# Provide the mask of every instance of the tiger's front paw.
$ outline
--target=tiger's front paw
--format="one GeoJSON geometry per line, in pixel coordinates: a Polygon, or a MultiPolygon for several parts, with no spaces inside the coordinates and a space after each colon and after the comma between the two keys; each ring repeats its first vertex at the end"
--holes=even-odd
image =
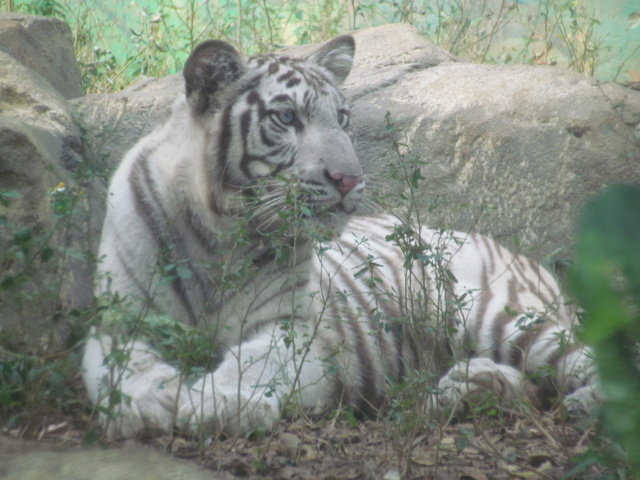
{"type": "MultiPolygon", "coordinates": [[[[101,415],[101,420],[108,440],[113,440],[131,438],[141,435],[146,436],[157,436],[171,432],[176,422],[177,408],[185,401],[180,399],[181,391],[181,379],[177,371],[172,367],[150,356],[148,365],[133,365],[134,373],[121,381],[120,385],[113,390],[112,395],[117,395],[118,400],[112,407],[103,409],[107,412],[101,415]]],[[[146,360],[138,356],[135,360],[140,362],[146,360]]]]}
{"type": "Polygon", "coordinates": [[[243,435],[257,429],[271,431],[279,419],[279,403],[275,396],[269,397],[258,393],[254,390],[243,392],[239,385],[214,387],[211,376],[207,376],[188,389],[182,396],[183,402],[178,413],[178,420],[181,430],[192,435],[198,434],[207,436],[216,433],[223,433],[229,436],[243,435]]]}
{"type": "Polygon", "coordinates": [[[482,408],[491,406],[508,407],[522,390],[523,386],[523,380],[522,375],[518,370],[506,365],[497,364],[488,358],[473,358],[468,361],[459,363],[450,369],[439,381],[437,391],[429,396],[429,404],[432,409],[437,412],[449,411],[453,413],[462,413],[465,409],[482,408]],[[491,401],[491,405],[486,404],[491,401]]]}

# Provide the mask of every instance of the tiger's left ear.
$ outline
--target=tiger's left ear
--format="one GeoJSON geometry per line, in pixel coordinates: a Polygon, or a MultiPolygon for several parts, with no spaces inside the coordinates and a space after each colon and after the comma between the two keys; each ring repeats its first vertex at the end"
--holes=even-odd
{"type": "Polygon", "coordinates": [[[343,83],[351,71],[355,50],[355,42],[352,36],[348,35],[343,35],[332,39],[315,52],[308,57],[307,61],[312,62],[322,67],[330,73],[334,82],[338,85],[343,83]]]}
{"type": "Polygon", "coordinates": [[[183,72],[186,85],[186,95],[188,102],[192,109],[197,115],[201,115],[208,109],[215,104],[215,97],[220,91],[240,78],[245,71],[245,66],[241,56],[232,46],[225,42],[218,40],[208,40],[198,45],[187,59],[183,72]]]}

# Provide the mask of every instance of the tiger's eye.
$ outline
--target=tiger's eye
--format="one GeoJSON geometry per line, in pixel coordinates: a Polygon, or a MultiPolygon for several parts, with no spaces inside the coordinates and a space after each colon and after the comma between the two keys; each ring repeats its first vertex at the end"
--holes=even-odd
{"type": "Polygon", "coordinates": [[[277,112],[277,116],[279,121],[284,124],[288,125],[292,124],[295,118],[295,113],[291,110],[284,110],[277,112]]]}

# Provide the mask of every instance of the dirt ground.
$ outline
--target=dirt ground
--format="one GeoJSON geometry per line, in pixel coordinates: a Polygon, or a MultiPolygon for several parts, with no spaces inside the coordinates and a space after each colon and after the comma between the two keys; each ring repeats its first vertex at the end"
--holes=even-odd
{"type": "MultiPolygon", "coordinates": [[[[282,422],[272,435],[253,435],[248,438],[207,440],[203,443],[177,436],[122,442],[101,446],[127,450],[144,446],[194,463],[212,472],[215,479],[278,480],[399,480],[403,479],[448,480],[590,479],[603,478],[624,478],[613,474],[625,467],[606,453],[612,448],[597,434],[594,422],[585,422],[587,427],[567,424],[557,412],[535,413],[514,413],[498,418],[487,417],[448,423],[405,418],[397,421],[386,419],[353,421],[348,418],[332,419],[299,419],[282,422]]],[[[78,418],[69,418],[43,428],[36,443],[40,449],[52,445],[78,450],[87,442],[89,426],[78,418]]]]}

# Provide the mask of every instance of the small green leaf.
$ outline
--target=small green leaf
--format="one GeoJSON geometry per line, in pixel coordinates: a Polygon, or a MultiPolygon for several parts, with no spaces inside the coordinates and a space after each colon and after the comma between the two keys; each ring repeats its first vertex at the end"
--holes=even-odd
{"type": "Polygon", "coordinates": [[[369,268],[370,267],[366,266],[362,268],[354,274],[354,279],[358,279],[365,275],[365,274],[369,272],[369,268]]]}
{"type": "Polygon", "coordinates": [[[23,196],[22,195],[21,193],[16,191],[2,191],[4,192],[0,192],[0,205],[1,205],[6,207],[10,205],[12,201],[23,196]]]}
{"type": "Polygon", "coordinates": [[[27,226],[19,228],[13,237],[13,241],[15,245],[24,246],[31,240],[32,236],[32,228],[27,226]]]}
{"type": "Polygon", "coordinates": [[[177,276],[185,280],[191,278],[192,274],[190,270],[185,267],[179,266],[176,269],[177,276]]]}
{"type": "Polygon", "coordinates": [[[44,263],[48,262],[54,255],[55,251],[53,248],[49,247],[45,247],[41,253],[40,258],[41,256],[41,261],[44,263]]]}

